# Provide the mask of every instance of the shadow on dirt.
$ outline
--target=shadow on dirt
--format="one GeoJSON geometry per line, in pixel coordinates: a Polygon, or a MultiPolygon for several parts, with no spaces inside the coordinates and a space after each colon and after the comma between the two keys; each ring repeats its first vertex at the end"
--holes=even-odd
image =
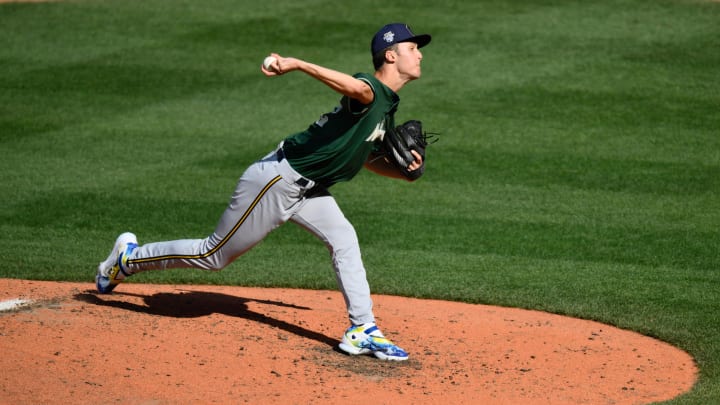
{"type": "Polygon", "coordinates": [[[275,327],[290,333],[334,347],[336,352],[340,350],[336,348],[338,341],[325,335],[249,310],[246,303],[252,302],[286,308],[305,310],[311,310],[311,308],[299,306],[278,301],[252,299],[211,292],[193,291],[182,291],[175,293],[157,293],[150,295],[146,295],[118,292],[111,295],[99,295],[94,292],[87,291],[82,293],[75,294],[74,299],[94,305],[110,307],[146,314],[178,318],[193,318],[219,314],[251,320],[275,327]],[[141,298],[146,305],[142,305],[115,299],[105,299],[100,297],[117,298],[127,296],[141,298]]]}

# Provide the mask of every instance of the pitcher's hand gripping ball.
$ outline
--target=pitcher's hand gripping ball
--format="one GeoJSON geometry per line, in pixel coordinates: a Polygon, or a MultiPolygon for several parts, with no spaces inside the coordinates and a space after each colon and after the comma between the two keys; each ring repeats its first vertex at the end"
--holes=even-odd
{"type": "Polygon", "coordinates": [[[397,168],[402,175],[407,179],[411,181],[416,180],[422,176],[424,172],[426,155],[426,148],[429,144],[429,140],[434,134],[423,132],[421,121],[415,120],[410,120],[386,132],[383,138],[383,149],[386,159],[397,168]],[[422,165],[418,168],[411,171],[407,167],[414,162],[415,158],[411,152],[412,149],[422,157],[422,165]]]}
{"type": "Polygon", "coordinates": [[[263,68],[268,71],[277,73],[276,68],[275,70],[275,65],[277,62],[277,58],[271,55],[272,56],[267,56],[263,61],[263,68]]]}

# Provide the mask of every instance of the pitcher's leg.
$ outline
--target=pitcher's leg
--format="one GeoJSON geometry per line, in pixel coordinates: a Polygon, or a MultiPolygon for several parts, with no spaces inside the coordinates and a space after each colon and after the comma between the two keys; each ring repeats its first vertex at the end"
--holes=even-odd
{"type": "Polygon", "coordinates": [[[250,166],[238,182],[236,189],[213,234],[204,239],[188,239],[147,244],[137,247],[127,259],[128,270],[133,273],[149,270],[176,268],[194,268],[210,270],[220,270],[261,241],[268,233],[286,221],[299,200],[298,192],[278,175],[272,166],[278,163],[271,161],[260,161],[250,166]]]}
{"type": "Polygon", "coordinates": [[[204,239],[189,239],[159,242],[149,243],[138,247],[128,259],[128,268],[132,273],[136,273],[149,270],[157,270],[181,268],[193,268],[216,271],[222,269],[230,263],[223,254],[223,250],[218,250],[215,254],[211,254],[214,244],[210,243],[212,236],[204,239]]]}
{"type": "Polygon", "coordinates": [[[344,297],[350,319],[354,326],[374,322],[370,291],[356,233],[352,225],[345,217],[332,196],[327,195],[307,199],[302,207],[290,220],[304,227],[324,242],[330,251],[338,285],[344,297]]]}

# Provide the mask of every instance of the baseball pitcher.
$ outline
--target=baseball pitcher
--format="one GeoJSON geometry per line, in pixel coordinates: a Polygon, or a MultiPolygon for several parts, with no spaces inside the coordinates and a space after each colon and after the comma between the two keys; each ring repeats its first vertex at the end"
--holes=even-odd
{"type": "Polygon", "coordinates": [[[324,242],[329,249],[339,288],[344,297],[351,325],[342,336],[339,348],[352,355],[371,354],[382,360],[407,360],[408,354],[384,336],[376,325],[370,291],[355,229],[345,217],[329,190],[336,183],[350,180],[364,167],[385,176],[413,181],[423,173],[426,142],[418,120],[396,128],[393,117],[400,101],[398,92],[406,83],[420,78],[423,55],[419,49],[432,41],[429,35],[415,35],[406,24],[395,23],[384,26],[372,37],[371,48],[375,72],[349,75],[299,59],[272,53],[261,66],[262,73],[269,78],[283,76],[294,71],[300,71],[316,79],[341,95],[339,104],[303,130],[287,137],[272,151],[249,166],[239,180],[232,196],[213,233],[203,239],[191,239],[139,244],[135,235],[128,232],[119,235],[108,258],[99,264],[95,284],[100,293],[109,293],[126,278],[139,272],[173,268],[222,269],[258,243],[271,231],[287,221],[297,223],[324,242]]]}

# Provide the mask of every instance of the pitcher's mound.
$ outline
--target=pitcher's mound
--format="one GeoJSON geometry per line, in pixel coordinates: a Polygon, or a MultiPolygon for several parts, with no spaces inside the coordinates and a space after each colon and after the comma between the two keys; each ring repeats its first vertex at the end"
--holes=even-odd
{"type": "Polygon", "coordinates": [[[411,354],[407,362],[383,362],[368,356],[350,357],[338,351],[336,343],[348,325],[342,296],[338,292],[210,286],[184,286],[121,284],[113,295],[95,295],[93,284],[59,283],[0,279],[0,301],[24,302],[24,306],[0,312],[0,367],[0,402],[19,404],[113,403],[134,404],[214,403],[332,404],[349,403],[394,404],[403,403],[502,404],[638,404],[667,400],[690,390],[698,373],[692,358],[686,353],[660,341],[602,324],[533,311],[440,301],[374,295],[378,324],[387,336],[411,354]]]}

